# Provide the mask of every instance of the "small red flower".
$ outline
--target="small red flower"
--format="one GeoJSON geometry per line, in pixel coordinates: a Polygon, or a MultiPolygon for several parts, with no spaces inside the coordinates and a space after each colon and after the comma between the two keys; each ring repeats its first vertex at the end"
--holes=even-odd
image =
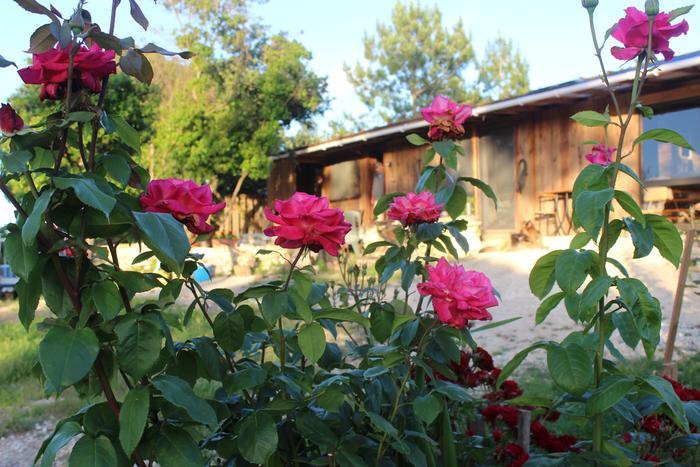
{"type": "MultiPolygon", "coordinates": [[[[649,19],[647,14],[634,7],[629,7],[625,9],[626,16],[618,21],[611,36],[621,42],[624,47],[611,47],[611,53],[615,58],[623,60],[631,60],[645,51],[648,45],[649,31],[649,19]]],[[[670,39],[687,33],[689,28],[688,23],[684,20],[673,25],[669,22],[670,13],[660,12],[653,18],[651,47],[654,54],[662,53],[666,61],[674,58],[674,51],[669,47],[670,39]]]]}
{"type": "Polygon", "coordinates": [[[463,136],[465,132],[463,125],[466,120],[472,113],[472,108],[467,105],[459,105],[455,102],[444,96],[436,96],[430,106],[431,107],[421,108],[421,112],[424,118],[430,125],[428,133],[429,139],[436,141],[446,139],[457,139],[463,136]]]}
{"type": "Polygon", "coordinates": [[[191,180],[169,179],[149,181],[146,193],[142,194],[139,200],[144,211],[151,212],[170,213],[176,219],[184,224],[193,234],[204,234],[213,231],[214,227],[207,223],[208,217],[224,208],[226,203],[214,203],[212,191],[208,185],[198,185],[191,180]]]}
{"type": "Polygon", "coordinates": [[[345,236],[351,229],[351,224],[345,221],[343,212],[336,208],[330,208],[328,199],[324,197],[319,197],[296,191],[288,200],[274,200],[274,210],[265,207],[264,216],[274,224],[264,230],[264,234],[269,237],[277,237],[274,244],[291,249],[300,248],[304,246],[317,253],[322,249],[332,256],[338,256],[340,247],[345,243],[345,236]]]}
{"type": "Polygon", "coordinates": [[[414,193],[408,193],[404,196],[398,196],[394,198],[387,212],[387,218],[400,221],[403,226],[425,223],[433,223],[438,221],[444,205],[436,203],[433,193],[428,191],[424,191],[418,194],[414,193]]]}
{"type": "Polygon", "coordinates": [[[661,458],[655,455],[648,453],[641,456],[641,459],[646,461],[653,462],[661,462],[661,458]]]}
{"type": "Polygon", "coordinates": [[[475,366],[483,370],[489,371],[494,370],[494,365],[492,356],[484,349],[478,346],[476,350],[472,355],[473,360],[474,358],[475,366]]]}
{"type": "Polygon", "coordinates": [[[0,104],[0,131],[7,135],[11,135],[24,128],[24,121],[17,113],[10,104],[0,104]]]}
{"type": "Polygon", "coordinates": [[[508,467],[521,467],[529,460],[529,456],[520,445],[513,443],[509,443],[504,447],[502,452],[513,460],[508,464],[508,467]]]}
{"type": "MultiPolygon", "coordinates": [[[[69,48],[62,49],[57,46],[40,54],[33,54],[32,65],[17,71],[22,80],[27,84],[41,85],[40,99],[60,99],[64,96],[70,67],[69,48]]],[[[115,52],[111,50],[104,50],[95,43],[90,48],[83,46],[78,49],[73,58],[73,82],[77,87],[81,87],[95,93],[101,92],[102,80],[109,75],[116,73],[115,52]]]]}
{"type": "Polygon", "coordinates": [[[661,421],[658,416],[654,415],[643,417],[641,424],[641,429],[651,434],[655,434],[658,433],[661,427],[661,421]]]}

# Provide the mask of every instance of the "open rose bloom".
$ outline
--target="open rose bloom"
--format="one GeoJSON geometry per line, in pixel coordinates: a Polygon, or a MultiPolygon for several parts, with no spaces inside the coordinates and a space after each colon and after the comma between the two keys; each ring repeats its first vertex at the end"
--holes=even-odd
{"type": "Polygon", "coordinates": [[[444,96],[439,96],[435,97],[430,106],[421,109],[422,116],[430,125],[428,133],[428,138],[434,141],[442,140],[446,138],[451,139],[457,139],[463,136],[465,132],[463,124],[472,114],[472,108],[467,105],[459,105],[455,102],[444,96]]]}
{"type": "Polygon", "coordinates": [[[456,328],[464,328],[468,321],[477,320],[491,320],[492,316],[487,309],[498,305],[491,282],[486,275],[477,271],[468,271],[459,265],[450,265],[445,258],[441,258],[435,266],[427,266],[429,277],[428,281],[418,284],[418,290],[421,295],[432,297],[432,303],[440,321],[456,328]]]}
{"type": "Polygon", "coordinates": [[[591,152],[583,156],[592,164],[598,164],[604,166],[611,165],[614,161],[613,157],[612,157],[616,150],[616,148],[612,148],[608,147],[604,144],[597,144],[592,147],[591,152]]]}
{"type": "MultiPolygon", "coordinates": [[[[24,83],[30,84],[41,85],[40,99],[61,99],[65,94],[65,88],[68,80],[69,58],[68,48],[62,50],[57,46],[45,52],[33,54],[32,65],[17,71],[24,83]]],[[[88,89],[95,94],[102,90],[102,80],[109,75],[116,73],[115,52],[111,50],[104,50],[95,44],[89,48],[83,46],[75,53],[73,68],[73,87],[88,89]]]]}
{"type": "Polygon", "coordinates": [[[12,135],[24,128],[24,124],[23,120],[12,107],[10,104],[2,104],[0,107],[0,131],[7,135],[12,135]]]}
{"type": "Polygon", "coordinates": [[[322,249],[332,256],[337,256],[340,248],[345,242],[345,236],[351,229],[351,224],[346,222],[342,211],[335,208],[330,208],[328,199],[324,197],[319,197],[296,191],[288,200],[274,200],[274,210],[265,207],[264,216],[274,224],[264,230],[264,234],[269,237],[277,237],[274,244],[291,249],[307,247],[316,253],[322,249]]]}
{"type": "Polygon", "coordinates": [[[225,203],[214,203],[212,191],[208,185],[199,185],[190,180],[168,179],[150,181],[146,192],[140,196],[140,203],[145,212],[170,213],[176,219],[184,224],[194,234],[205,234],[213,231],[214,227],[207,223],[209,216],[225,208],[225,203]]]}
{"type": "MultiPolygon", "coordinates": [[[[619,20],[611,36],[621,42],[624,47],[612,47],[611,52],[614,57],[623,60],[630,60],[641,54],[648,47],[649,27],[649,20],[647,14],[634,7],[629,7],[625,9],[626,16],[619,20]]],[[[662,12],[655,16],[653,22],[651,47],[654,54],[662,53],[666,61],[674,58],[674,52],[670,47],[670,38],[679,36],[688,32],[688,23],[684,20],[672,26],[669,20],[670,14],[662,12]]]]}
{"type": "Polygon", "coordinates": [[[408,193],[404,196],[398,196],[394,198],[387,212],[387,218],[400,221],[405,226],[423,223],[433,223],[438,221],[443,207],[443,204],[436,204],[434,195],[428,191],[424,191],[419,194],[413,193],[408,193]]]}

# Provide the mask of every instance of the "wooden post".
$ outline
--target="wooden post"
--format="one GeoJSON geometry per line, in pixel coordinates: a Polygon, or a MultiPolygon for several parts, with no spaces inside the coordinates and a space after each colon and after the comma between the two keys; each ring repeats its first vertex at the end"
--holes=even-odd
{"type": "Polygon", "coordinates": [[[695,229],[690,229],[686,232],[685,239],[685,245],[680,265],[677,286],[675,294],[668,334],[664,352],[664,375],[666,375],[666,365],[670,364],[672,360],[683,299],[689,265],[691,258],[692,248],[694,243],[695,229]]]}
{"type": "Polygon", "coordinates": [[[530,453],[530,437],[531,415],[531,411],[523,409],[518,409],[517,441],[517,444],[521,446],[526,453],[530,453]]]}
{"type": "Polygon", "coordinates": [[[677,363],[673,362],[669,362],[671,363],[664,363],[663,366],[662,375],[670,378],[676,380],[678,379],[678,368],[677,363]]]}

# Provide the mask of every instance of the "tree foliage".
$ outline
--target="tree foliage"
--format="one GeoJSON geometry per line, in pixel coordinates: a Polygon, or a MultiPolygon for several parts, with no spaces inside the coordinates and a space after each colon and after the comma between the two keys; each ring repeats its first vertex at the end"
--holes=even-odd
{"type": "Polygon", "coordinates": [[[499,35],[496,39],[488,42],[483,59],[479,62],[479,81],[483,97],[498,100],[523,94],[529,91],[529,79],[528,74],[529,66],[525,58],[510,39],[505,38],[499,35]]]}
{"type": "Polygon", "coordinates": [[[363,103],[371,110],[376,110],[384,121],[391,121],[414,117],[421,108],[429,105],[434,96],[444,94],[460,102],[476,103],[495,94],[499,97],[526,91],[528,84],[526,59],[517,51],[513,51],[512,42],[499,37],[488,45],[482,67],[478,63],[471,39],[460,19],[451,28],[444,25],[441,13],[437,6],[425,7],[411,1],[407,4],[397,3],[392,11],[391,23],[378,23],[375,35],[364,35],[364,62],[359,62],[352,67],[346,63],[344,68],[348,79],[363,103]],[[468,73],[474,70],[478,72],[479,81],[469,80],[468,73]],[[508,83],[495,82],[502,76],[508,83]],[[485,91],[485,96],[481,96],[481,89],[485,91]]]}
{"type": "MultiPolygon", "coordinates": [[[[315,74],[308,65],[312,55],[303,45],[280,34],[273,34],[251,17],[246,0],[228,0],[217,2],[197,0],[168,0],[165,4],[180,17],[186,18],[178,38],[179,45],[196,53],[190,75],[175,91],[174,98],[160,117],[156,146],[160,157],[168,162],[166,169],[169,175],[190,176],[201,179],[223,179],[238,175],[255,179],[265,178],[270,168],[270,156],[279,152],[285,131],[293,123],[309,125],[313,116],[323,111],[326,104],[326,79],[315,74]]],[[[232,187],[224,187],[229,193],[232,187]]]]}

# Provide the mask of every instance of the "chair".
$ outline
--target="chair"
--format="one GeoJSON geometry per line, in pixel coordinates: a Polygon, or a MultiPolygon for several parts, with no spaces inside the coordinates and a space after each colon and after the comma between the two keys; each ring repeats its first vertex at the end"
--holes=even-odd
{"type": "Polygon", "coordinates": [[[544,235],[550,235],[549,225],[551,221],[553,223],[556,231],[557,221],[555,212],[557,199],[554,195],[548,194],[543,194],[538,196],[538,210],[535,214],[535,220],[538,226],[538,230],[542,233],[543,232],[542,225],[543,221],[546,230],[544,235]],[[548,203],[552,203],[551,210],[545,208],[548,203]]]}

